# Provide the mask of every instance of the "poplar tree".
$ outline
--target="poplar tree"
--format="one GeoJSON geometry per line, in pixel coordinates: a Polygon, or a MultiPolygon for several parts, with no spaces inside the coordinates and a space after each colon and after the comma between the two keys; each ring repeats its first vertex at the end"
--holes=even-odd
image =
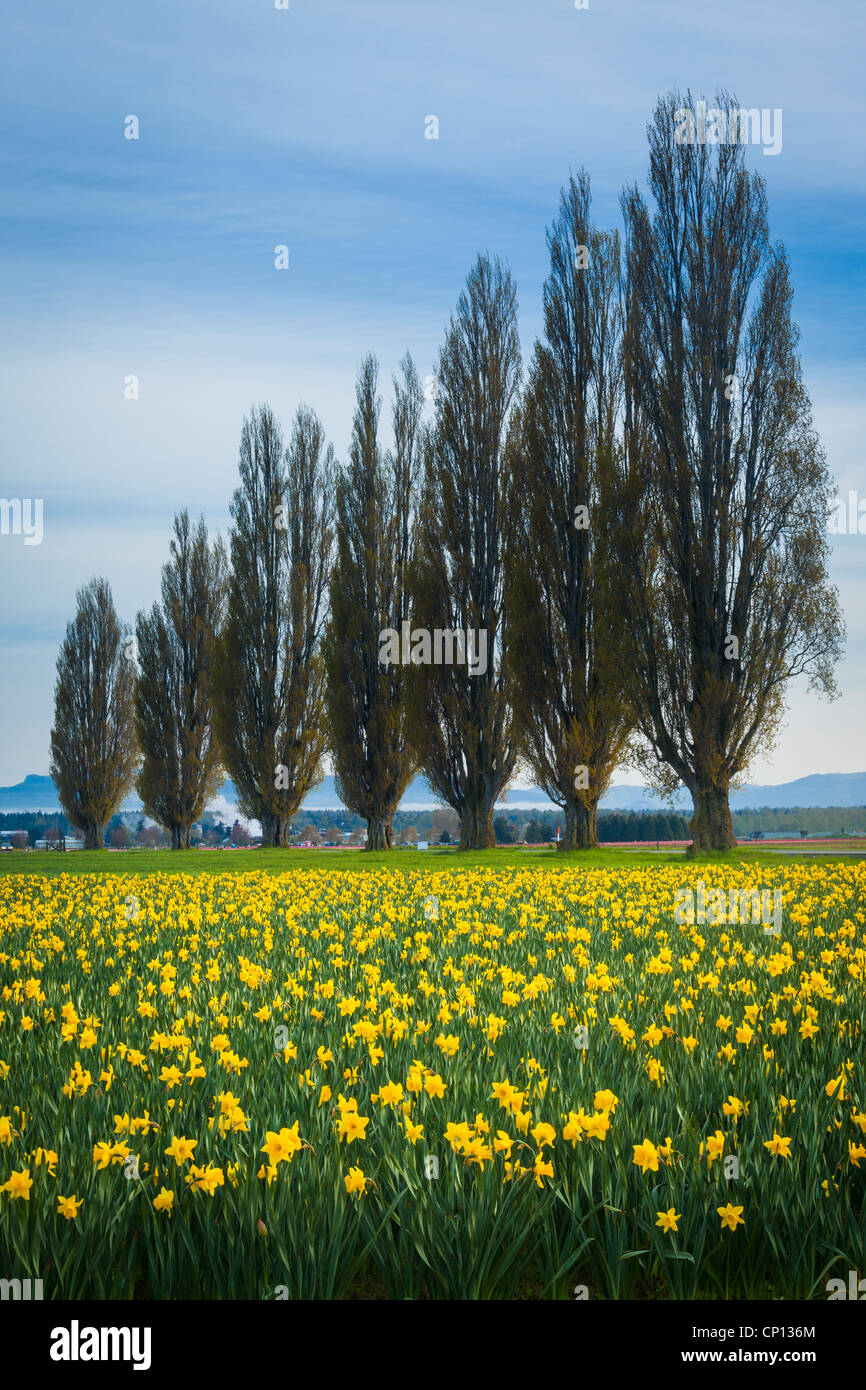
{"type": "Polygon", "coordinates": [[[54,725],[50,735],[51,759],[50,771],[62,809],[72,824],[84,833],[85,849],[102,849],[105,827],[132,784],[138,759],[134,722],[134,647],[131,631],[119,621],[107,579],[94,578],[78,592],[75,618],[68,624],[57,662],[54,725]]]}
{"type": "Polygon", "coordinates": [[[242,813],[261,822],[263,847],[288,845],[290,823],[307,795],[321,780],[327,739],[321,640],[331,559],[334,479],[333,452],[313,411],[304,405],[297,410],[289,447],[285,447],[279,423],[268,405],[253,409],[242,429],[239,468],[241,482],[232,499],[231,563],[226,620],[216,646],[215,721],[223,762],[236,788],[242,813]]]}
{"type": "Polygon", "coordinates": [[[430,787],[460,818],[460,849],[478,849],[494,846],[493,809],[513,773],[517,750],[512,723],[507,671],[503,659],[503,583],[504,445],[521,371],[515,286],[508,270],[499,262],[480,255],[469,275],[448,330],[436,369],[435,419],[425,457],[424,482],[419,512],[418,541],[412,572],[412,621],[424,631],[471,632],[479,650],[482,633],[487,657],[472,674],[471,664],[422,664],[423,644],[413,650],[409,693],[410,737],[430,787]]]}
{"type": "Polygon", "coordinates": [[[617,578],[611,532],[621,409],[620,238],[592,227],[590,182],[583,172],[562,193],[558,215],[547,236],[551,270],[544,288],[544,340],[536,343],[526,391],[509,440],[505,562],[508,624],[507,662],[513,677],[515,717],[524,756],[538,784],[564,812],[565,826],[558,848],[566,850],[597,845],[596,808],[629,741],[631,717],[623,684],[615,623],[617,578]]]}
{"type": "Polygon", "coordinates": [[[349,463],[337,482],[336,563],[330,582],[330,617],[324,642],[330,746],[338,795],[347,807],[367,821],[366,850],[390,850],[394,815],[414,770],[414,758],[407,739],[404,666],[380,663],[380,633],[387,629],[401,630],[409,615],[407,581],[417,484],[423,393],[411,356],[402,362],[402,381],[394,380],[393,450],[384,455],[378,440],[380,405],[377,361],[368,355],[359,373],[349,463]]]}
{"type": "Polygon", "coordinates": [[[137,736],[143,757],[136,787],[146,813],[170,832],[173,849],[189,848],[191,829],[220,785],[222,773],[214,726],[214,645],[223,620],[228,560],[221,540],[211,547],[203,517],[193,530],[186,509],[175,517],[169,562],[162,568],[162,606],[154,604],[149,614],[139,613],[136,626],[139,671],[135,702],[137,736]]]}
{"type": "MultiPolygon", "coordinates": [[[[769,240],[765,180],[746,169],[736,119],[724,143],[678,142],[679,112],[692,108],[691,93],[661,98],[649,129],[651,208],[636,188],[626,189],[625,460],[618,527],[623,675],[631,680],[645,776],[663,792],[684,783],[693,797],[692,852],[735,848],[728,792],[755,757],[771,750],[784,713],[784,693],[790,681],[801,676],[831,698],[836,692],[833,670],[845,633],[836,589],[828,582],[827,520],[835,491],[812,419],[797,352],[798,331],[791,318],[793,292],[785,249],[769,240]]],[[[739,103],[721,94],[717,108],[735,113],[739,103]]]]}

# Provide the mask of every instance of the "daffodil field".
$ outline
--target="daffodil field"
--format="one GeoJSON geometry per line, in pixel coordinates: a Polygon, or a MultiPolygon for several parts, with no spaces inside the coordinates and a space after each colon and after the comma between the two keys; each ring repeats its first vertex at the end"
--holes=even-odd
{"type": "Polygon", "coordinates": [[[405,1298],[823,1298],[827,1278],[866,1271],[866,1086],[863,1035],[866,940],[866,863],[741,865],[599,869],[330,870],[290,874],[8,876],[0,884],[0,1274],[44,1280],[45,1298],[339,1299],[350,1296],[405,1298]],[[674,919],[676,892],[700,880],[720,889],[782,889],[780,934],[757,924],[674,919]]]}

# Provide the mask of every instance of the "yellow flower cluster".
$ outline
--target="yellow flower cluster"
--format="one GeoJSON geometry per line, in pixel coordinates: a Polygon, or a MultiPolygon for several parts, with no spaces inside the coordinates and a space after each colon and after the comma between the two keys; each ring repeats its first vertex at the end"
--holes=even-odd
{"type": "MultiPolygon", "coordinates": [[[[225,1187],[277,1192],[299,1165],[334,1164],[341,1193],[366,1202],[387,1173],[437,1180],[424,1166],[429,1157],[474,1181],[528,1179],[539,1188],[572,1181],[587,1163],[646,1187],[691,1168],[707,1186],[689,1190],[732,1231],[744,1221],[744,1206],[719,1202],[729,1157],[764,1164],[783,1203],[786,1183],[826,1196],[866,1157],[862,1027],[866,948],[866,867],[856,862],[831,867],[793,863],[784,869],[751,865],[598,869],[310,871],[296,874],[10,877],[0,880],[0,1070],[10,1102],[0,1120],[0,1190],[12,1200],[44,1197],[65,1221],[81,1223],[119,1176],[148,1188],[148,1206],[169,1218],[182,1201],[225,1200],[225,1187]],[[785,912],[782,934],[768,934],[763,924],[715,925],[674,918],[676,894],[699,878],[733,895],[779,887],[785,912]],[[140,908],[132,920],[123,908],[133,892],[140,908]],[[365,1165],[343,1166],[350,1145],[365,1165]]],[[[680,1234],[684,1215],[673,1205],[646,1214],[666,1238],[680,1234]]]]}

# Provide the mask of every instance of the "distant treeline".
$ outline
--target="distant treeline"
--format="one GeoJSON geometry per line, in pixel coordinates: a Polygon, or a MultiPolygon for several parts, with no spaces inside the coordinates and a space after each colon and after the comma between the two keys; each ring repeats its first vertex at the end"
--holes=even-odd
{"type": "MultiPolygon", "coordinates": [[[[732,812],[733,830],[739,839],[758,831],[768,835],[779,831],[811,834],[849,834],[866,831],[866,807],[829,807],[825,808],[762,808],[732,812]]],[[[689,815],[680,813],[603,811],[598,816],[598,837],[600,842],[666,839],[689,840],[689,815]]]]}
{"type": "Polygon", "coordinates": [[[76,832],[67,818],[62,813],[30,812],[11,812],[9,813],[0,813],[0,831],[11,831],[20,830],[28,832],[32,844],[36,839],[44,838],[48,829],[58,829],[63,836],[74,836],[76,832]]]}
{"type": "Polygon", "coordinates": [[[598,818],[598,842],[689,840],[688,818],[680,813],[668,811],[632,811],[613,810],[600,812],[598,818]]]}
{"type": "MultiPolygon", "coordinates": [[[[764,808],[732,812],[734,830],[739,838],[758,830],[763,832],[804,830],[809,834],[824,833],[833,834],[866,831],[866,807],[799,808],[764,808]]],[[[647,811],[601,810],[598,815],[599,841],[634,840],[690,839],[688,824],[691,814],[665,810],[647,811]]],[[[517,831],[533,821],[542,826],[548,838],[554,838],[563,819],[561,811],[507,808],[497,812],[496,820],[505,821],[517,831]]],[[[343,831],[352,831],[364,827],[364,819],[348,811],[304,809],[292,824],[296,832],[302,824],[311,824],[320,829],[336,827],[343,831]]],[[[421,838],[439,834],[443,812],[436,814],[432,809],[397,811],[394,818],[394,829],[397,837],[411,825],[421,838]],[[434,814],[438,823],[434,828],[434,814]]],[[[214,819],[206,813],[202,819],[205,824],[214,819]]]]}
{"type": "MultiPolygon", "coordinates": [[[[758,830],[765,835],[780,831],[829,835],[866,833],[866,806],[815,808],[761,808],[731,813],[736,836],[741,839],[758,830]]],[[[672,811],[642,811],[606,810],[598,814],[598,842],[689,840],[688,815],[672,811]]],[[[562,826],[562,812],[509,808],[496,815],[497,843],[508,843],[523,837],[535,842],[553,840],[562,826]]],[[[54,828],[70,837],[76,833],[66,816],[61,813],[31,812],[0,813],[0,831],[26,830],[31,846],[54,828]]],[[[446,826],[456,839],[453,813],[443,810],[398,811],[394,818],[395,838],[412,826],[418,837],[439,841],[446,826]]],[[[350,832],[364,827],[363,819],[350,811],[312,809],[303,811],[291,828],[296,836],[304,826],[311,825],[323,833],[331,829],[350,832]]],[[[217,827],[227,837],[231,829],[220,815],[205,812],[200,821],[206,833],[217,827]]],[[[111,843],[111,833],[122,825],[125,818],[116,813],[105,829],[105,844],[111,843]]],[[[144,814],[139,812],[135,818],[140,828],[144,823],[144,814]]]]}
{"type": "Polygon", "coordinates": [[[740,837],[757,830],[764,832],[783,831],[836,834],[849,834],[866,830],[866,806],[853,807],[801,808],[762,808],[732,812],[732,817],[735,833],[740,837]]]}
{"type": "MultiPolygon", "coordinates": [[[[866,807],[829,807],[825,808],[762,808],[732,812],[732,822],[735,835],[742,839],[756,831],[768,834],[780,831],[811,834],[849,834],[866,830],[866,807]]],[[[598,819],[598,841],[688,840],[690,815],[673,812],[630,812],[600,811],[598,819]]]]}

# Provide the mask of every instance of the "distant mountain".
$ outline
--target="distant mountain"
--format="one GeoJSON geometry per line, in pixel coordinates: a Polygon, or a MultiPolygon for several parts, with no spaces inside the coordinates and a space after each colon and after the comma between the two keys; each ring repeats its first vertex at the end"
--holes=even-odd
{"type": "Polygon", "coordinates": [[[671,804],[675,809],[691,813],[692,803],[690,794],[684,789],[679,789],[668,802],[642,786],[624,784],[611,788],[599,803],[600,810],[618,810],[633,811],[656,810],[671,804]]]}
{"type": "Polygon", "coordinates": [[[732,809],[786,808],[841,807],[866,805],[866,772],[811,774],[787,783],[770,786],[747,786],[731,795],[732,809]]]}
{"type": "Polygon", "coordinates": [[[31,774],[25,777],[24,781],[13,786],[0,787],[0,812],[6,813],[18,811],[37,811],[54,812],[60,809],[56,790],[50,777],[31,774]]]}
{"type": "MultiPolygon", "coordinates": [[[[732,810],[866,806],[866,772],[814,774],[778,785],[748,785],[730,796],[732,810]]],[[[16,786],[0,787],[0,812],[33,811],[56,811],[60,809],[55,787],[50,777],[30,774],[16,786]]],[[[626,784],[612,788],[601,800],[601,809],[634,810],[654,810],[665,804],[660,797],[640,786],[626,784]]],[[[507,808],[550,809],[552,804],[540,788],[512,788],[501,804],[507,808]]],[[[401,803],[402,810],[425,810],[439,803],[424,779],[418,776],[410,784],[401,803]]],[[[312,810],[339,809],[341,805],[335,789],[334,777],[328,774],[306,800],[304,806],[312,810]]],[[[227,814],[236,806],[237,794],[232,782],[226,780],[212,806],[227,814]]],[[[691,798],[683,788],[673,796],[673,804],[678,810],[691,811],[691,798]]],[[[123,810],[141,810],[141,802],[134,792],[123,803],[123,810]]]]}
{"type": "MultiPolygon", "coordinates": [[[[745,785],[741,790],[731,793],[730,802],[732,810],[866,806],[866,773],[829,773],[809,775],[786,783],[771,785],[745,785]]],[[[600,810],[656,810],[668,803],[654,793],[640,786],[624,784],[612,788],[600,801],[600,810]]],[[[508,793],[506,805],[549,807],[550,803],[539,788],[528,790],[513,790],[508,793]]],[[[675,809],[692,813],[691,795],[681,787],[671,799],[675,809]]]]}

